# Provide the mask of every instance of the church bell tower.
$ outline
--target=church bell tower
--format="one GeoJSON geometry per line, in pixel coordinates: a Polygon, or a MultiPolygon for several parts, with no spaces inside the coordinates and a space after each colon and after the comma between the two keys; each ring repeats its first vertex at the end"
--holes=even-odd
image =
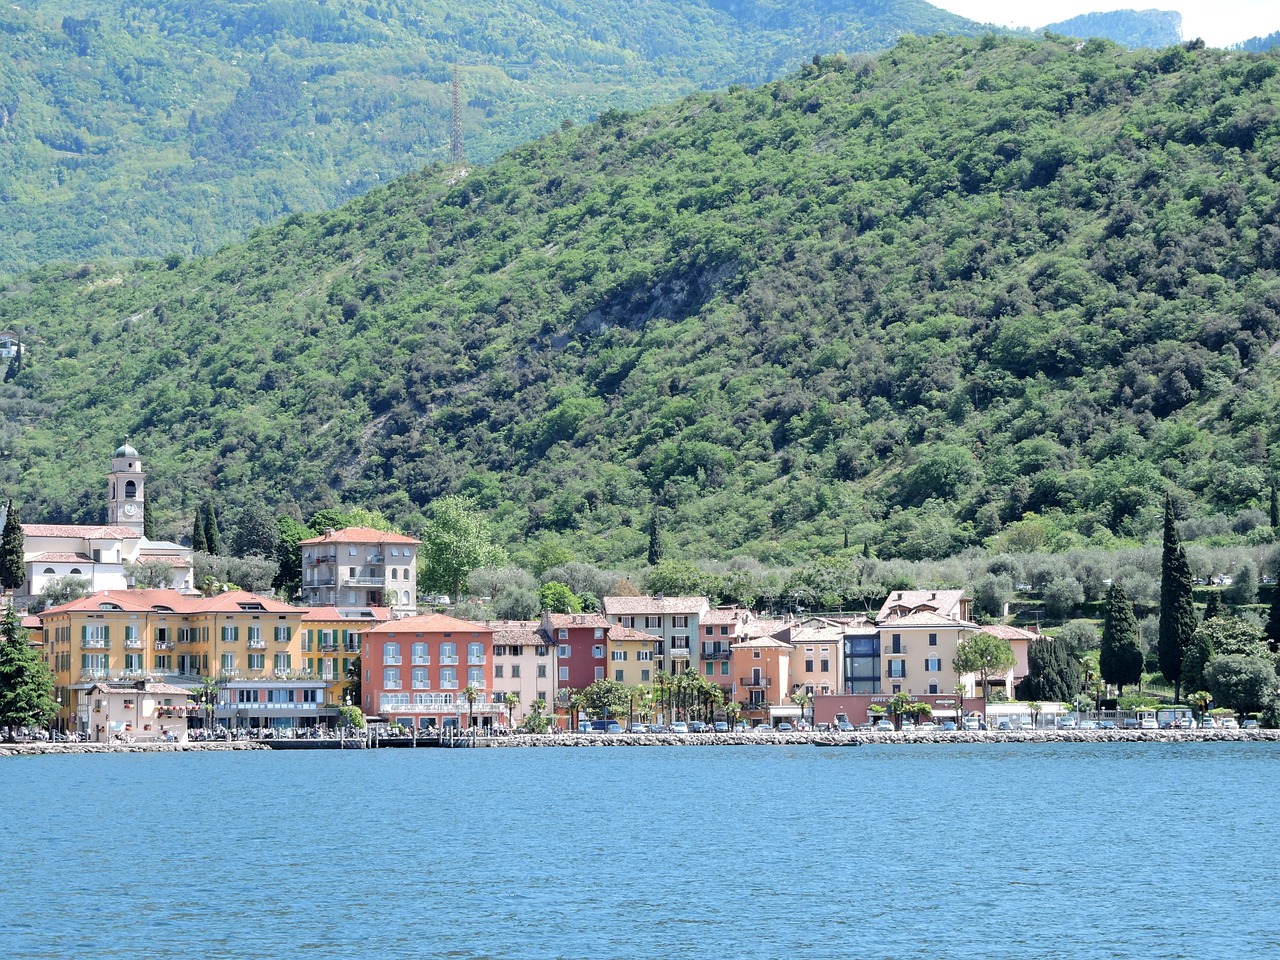
{"type": "Polygon", "coordinates": [[[108,524],[134,530],[141,536],[144,528],[145,492],[145,477],[137,450],[126,442],[114,452],[109,479],[108,524]]]}

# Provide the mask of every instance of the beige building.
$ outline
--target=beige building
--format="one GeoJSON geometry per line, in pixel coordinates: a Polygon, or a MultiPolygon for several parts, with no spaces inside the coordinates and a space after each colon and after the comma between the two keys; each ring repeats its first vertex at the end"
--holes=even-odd
{"type": "Polygon", "coordinates": [[[809,697],[839,693],[844,689],[842,673],[845,623],[811,616],[780,635],[792,645],[790,673],[792,692],[803,690],[809,697]]]}
{"type": "Polygon", "coordinates": [[[502,703],[507,693],[516,693],[520,704],[507,712],[507,719],[516,727],[530,713],[535,700],[545,701],[544,714],[549,715],[553,709],[556,687],[556,645],[540,630],[538,621],[492,621],[485,624],[493,629],[493,687],[492,700],[502,703]]]}
{"type": "Polygon", "coordinates": [[[188,717],[195,708],[186,688],[170,684],[139,680],[134,682],[96,682],[85,691],[88,738],[94,742],[106,742],[114,738],[142,742],[162,741],[186,742],[188,732],[188,717]]]}
{"type": "Polygon", "coordinates": [[[390,607],[396,617],[417,614],[417,553],[421,542],[409,536],[357,527],[326,531],[323,535],[301,541],[301,586],[304,604],[316,607],[390,607]]]}

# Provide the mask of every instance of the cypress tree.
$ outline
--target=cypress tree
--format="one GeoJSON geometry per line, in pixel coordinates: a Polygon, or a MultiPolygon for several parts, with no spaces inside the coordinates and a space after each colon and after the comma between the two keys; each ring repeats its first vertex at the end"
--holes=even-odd
{"type": "Polygon", "coordinates": [[[1157,651],[1160,670],[1166,680],[1175,686],[1175,702],[1180,701],[1182,665],[1186,650],[1198,625],[1195,616],[1190,568],[1177,534],[1171,497],[1166,496],[1160,598],[1159,638],[1157,651]]]}
{"type": "Polygon", "coordinates": [[[209,552],[205,534],[205,510],[206,504],[202,502],[196,513],[192,530],[192,551],[197,552],[209,552]]]}
{"type": "Polygon", "coordinates": [[[1280,491],[1278,491],[1275,480],[1273,477],[1270,493],[1270,524],[1272,528],[1280,528],[1280,491]]]}
{"type": "Polygon", "coordinates": [[[141,505],[143,510],[143,536],[148,540],[155,540],[154,517],[153,511],[145,503],[141,505]]]}
{"type": "Polygon", "coordinates": [[[1046,637],[1031,643],[1028,652],[1028,676],[1017,692],[1020,699],[1046,701],[1072,702],[1083,688],[1084,680],[1079,664],[1073,656],[1067,643],[1061,639],[1046,637]]]}
{"type": "Polygon", "coordinates": [[[205,501],[204,535],[207,551],[214,555],[221,555],[222,551],[221,539],[215,509],[212,501],[205,501]]]}
{"type": "Polygon", "coordinates": [[[1280,641],[1280,583],[1271,585],[1272,598],[1268,618],[1264,630],[1264,636],[1274,651],[1276,643],[1280,641]]]}
{"type": "Polygon", "coordinates": [[[649,524],[648,562],[649,566],[655,566],[661,561],[663,554],[659,514],[656,508],[651,512],[649,524]]]}
{"type": "Polygon", "coordinates": [[[7,505],[5,522],[0,537],[0,589],[15,591],[25,583],[24,542],[17,509],[10,500],[7,505]]]}
{"type": "Polygon", "coordinates": [[[1121,694],[1125,685],[1140,683],[1144,662],[1139,636],[1139,629],[1132,603],[1120,584],[1113,583],[1107,592],[1099,660],[1100,672],[1105,682],[1116,686],[1121,694]]]}
{"type": "Polygon", "coordinates": [[[1210,620],[1222,615],[1223,609],[1220,595],[1217,590],[1210,594],[1206,604],[1204,613],[1201,622],[1210,620]]]}

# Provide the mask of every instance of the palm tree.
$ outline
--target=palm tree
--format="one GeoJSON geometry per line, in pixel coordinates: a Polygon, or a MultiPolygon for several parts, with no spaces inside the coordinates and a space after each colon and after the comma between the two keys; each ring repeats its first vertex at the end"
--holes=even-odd
{"type": "Polygon", "coordinates": [[[1188,701],[1195,711],[1197,719],[1201,719],[1209,708],[1212,698],[1211,694],[1206,691],[1198,691],[1188,696],[1188,701]]]}
{"type": "Polygon", "coordinates": [[[514,730],[514,723],[513,719],[514,709],[518,706],[520,702],[518,694],[513,691],[506,693],[503,697],[503,702],[507,708],[508,716],[508,727],[514,730]]]}
{"type": "Polygon", "coordinates": [[[805,709],[812,703],[813,699],[811,695],[801,686],[790,694],[790,698],[794,704],[800,707],[801,711],[801,718],[804,718],[805,709]]]}
{"type": "Polygon", "coordinates": [[[196,702],[203,705],[207,714],[208,724],[208,729],[212,731],[214,724],[214,712],[218,697],[218,685],[214,678],[206,676],[202,680],[200,685],[193,694],[196,702]]]}
{"type": "Polygon", "coordinates": [[[736,726],[737,721],[741,713],[741,706],[738,702],[729,700],[725,705],[726,720],[732,731],[736,726]]]}
{"type": "Polygon", "coordinates": [[[469,706],[469,730],[474,730],[474,708],[481,695],[480,689],[473,684],[469,684],[461,691],[461,695],[465,698],[469,706]]]}
{"type": "Polygon", "coordinates": [[[672,678],[670,674],[663,670],[659,670],[655,676],[654,685],[658,707],[664,712],[664,722],[669,723],[673,719],[670,715],[670,702],[672,678]]]}

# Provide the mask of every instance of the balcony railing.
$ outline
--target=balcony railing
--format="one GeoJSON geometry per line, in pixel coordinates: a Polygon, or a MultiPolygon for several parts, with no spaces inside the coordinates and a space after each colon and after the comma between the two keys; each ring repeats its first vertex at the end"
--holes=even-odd
{"type": "Polygon", "coordinates": [[[104,650],[109,649],[110,645],[109,640],[97,638],[88,638],[81,641],[81,645],[83,649],[99,649],[104,650]]]}
{"type": "Polygon", "coordinates": [[[906,675],[905,664],[895,669],[892,664],[886,668],[885,677],[888,679],[905,679],[906,675]]]}
{"type": "Polygon", "coordinates": [[[440,661],[441,665],[458,665],[458,656],[441,656],[440,661]]]}
{"type": "Polygon", "coordinates": [[[674,659],[689,659],[691,656],[691,652],[689,647],[673,647],[670,650],[670,656],[674,659]]]}
{"type": "Polygon", "coordinates": [[[171,640],[157,640],[153,643],[156,650],[172,650],[174,647],[174,642],[171,640]]]}
{"type": "Polygon", "coordinates": [[[125,649],[142,649],[144,645],[142,639],[125,639],[124,643],[125,649]]]}
{"type": "Polygon", "coordinates": [[[441,689],[448,690],[454,690],[458,689],[457,681],[445,681],[440,684],[441,689]]]}
{"type": "Polygon", "coordinates": [[[321,642],[318,646],[319,651],[324,652],[337,652],[339,648],[338,643],[330,641],[328,642],[321,642]]]}
{"type": "Polygon", "coordinates": [[[703,650],[701,656],[704,661],[710,661],[729,660],[731,655],[729,650],[719,650],[707,651],[703,650]]]}
{"type": "Polygon", "coordinates": [[[248,641],[248,649],[266,649],[267,645],[265,641],[258,639],[252,639],[248,641]]]}
{"type": "Polygon", "coordinates": [[[380,587],[385,585],[385,577],[361,576],[363,577],[351,577],[345,578],[344,583],[348,585],[359,586],[371,586],[380,587]]]}
{"type": "Polygon", "coordinates": [[[397,690],[402,689],[402,683],[398,681],[384,683],[384,689],[389,690],[397,690]]]}
{"type": "Polygon", "coordinates": [[[430,656],[416,656],[412,658],[411,664],[415,666],[425,666],[430,665],[431,661],[430,656]]]}
{"type": "Polygon", "coordinates": [[[772,685],[770,677],[749,677],[740,680],[740,685],[746,688],[768,688],[772,685]]]}
{"type": "Polygon", "coordinates": [[[468,658],[468,665],[483,665],[486,663],[486,659],[485,655],[470,655],[468,658]]]}
{"type": "Polygon", "coordinates": [[[402,661],[402,656],[390,656],[384,655],[383,662],[384,665],[395,666],[401,665],[402,661]]]}

